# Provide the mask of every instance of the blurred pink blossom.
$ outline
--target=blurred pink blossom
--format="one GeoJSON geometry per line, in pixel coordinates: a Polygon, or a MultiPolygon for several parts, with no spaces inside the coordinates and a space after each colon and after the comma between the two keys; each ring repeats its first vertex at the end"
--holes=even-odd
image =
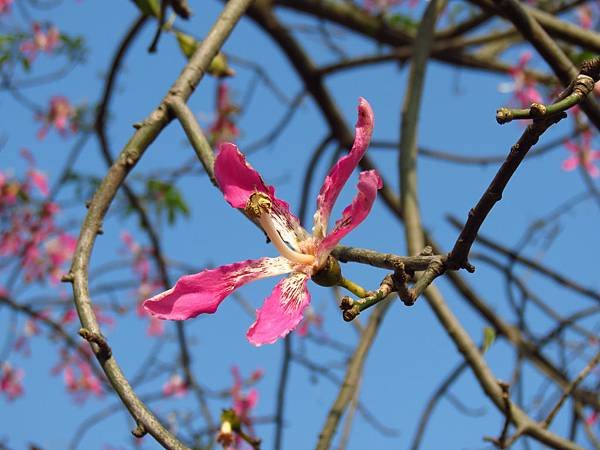
{"type": "Polygon", "coordinates": [[[595,178],[600,176],[600,170],[594,163],[594,161],[600,160],[600,151],[591,149],[592,132],[588,130],[582,133],[581,140],[581,144],[577,144],[570,140],[565,141],[564,145],[572,155],[562,162],[562,169],[566,171],[572,171],[582,165],[590,176],[595,178]]]}
{"type": "MultiPolygon", "coordinates": [[[[101,382],[95,375],[89,362],[83,358],[79,352],[74,352],[71,354],[64,348],[61,352],[61,362],[51,370],[55,374],[62,371],[64,383],[67,390],[72,395],[75,402],[82,403],[92,396],[100,397],[104,394],[101,382]]],[[[78,349],[91,356],[91,350],[87,344],[82,344],[78,349]]]]}
{"type": "Polygon", "coordinates": [[[76,133],[78,128],[75,119],[77,114],[75,109],[67,98],[63,96],[54,96],[50,99],[47,112],[43,114],[37,114],[35,118],[43,123],[42,128],[38,131],[37,136],[40,140],[45,138],[51,126],[54,127],[64,138],[69,132],[76,133]]]}
{"type": "Polygon", "coordinates": [[[302,321],[296,331],[298,335],[303,337],[307,335],[311,327],[315,327],[321,331],[322,331],[323,320],[323,316],[319,313],[315,312],[313,308],[309,306],[304,316],[302,321]]]}
{"type": "Polygon", "coordinates": [[[542,103],[542,97],[538,90],[536,81],[526,74],[526,67],[532,57],[532,52],[526,51],[521,54],[520,59],[516,65],[510,68],[509,73],[513,79],[513,81],[509,83],[500,83],[498,88],[501,93],[512,93],[519,105],[524,108],[528,107],[533,103],[542,103]]]}
{"type": "Polygon", "coordinates": [[[43,26],[36,22],[33,25],[33,31],[32,38],[21,43],[20,50],[27,59],[31,62],[36,58],[39,52],[52,53],[60,41],[60,32],[55,26],[43,26]]]}
{"type": "Polygon", "coordinates": [[[215,145],[225,141],[232,141],[239,137],[240,132],[232,118],[234,114],[239,111],[239,107],[232,102],[230,96],[229,88],[225,81],[221,80],[217,85],[216,106],[216,117],[214,122],[209,128],[212,143],[215,145]]]}
{"type": "Polygon", "coordinates": [[[580,26],[585,29],[591,29],[593,24],[593,13],[591,5],[584,4],[576,9],[576,15],[580,26]]]}
{"type": "Polygon", "coordinates": [[[182,397],[187,394],[188,388],[186,383],[184,379],[178,374],[172,374],[165,384],[163,386],[162,391],[164,396],[182,397]]]}
{"type": "Polygon", "coordinates": [[[4,393],[9,401],[14,400],[23,394],[24,390],[23,391],[22,381],[24,377],[24,371],[21,369],[14,369],[9,363],[5,362],[0,367],[0,393],[4,393]]]}
{"type": "Polygon", "coordinates": [[[13,0],[0,0],[0,15],[5,14],[10,12],[11,6],[13,2],[13,0]]]}
{"type": "MultiPolygon", "coordinates": [[[[251,412],[256,406],[258,402],[258,392],[254,387],[246,392],[243,391],[244,382],[237,366],[232,366],[231,371],[234,380],[234,384],[231,390],[231,392],[233,403],[233,409],[240,420],[242,424],[246,425],[252,434],[252,428],[253,422],[251,416],[251,412]]],[[[250,378],[251,382],[255,382],[262,377],[262,371],[255,371],[250,378]]]]}
{"type": "Polygon", "coordinates": [[[139,317],[145,317],[149,318],[149,322],[147,330],[148,335],[153,336],[160,336],[164,334],[164,322],[150,315],[143,307],[141,301],[159,290],[163,285],[161,281],[151,275],[149,256],[151,252],[149,248],[144,247],[137,242],[129,232],[123,231],[121,234],[121,239],[125,246],[126,251],[133,257],[133,269],[139,278],[139,286],[137,290],[137,297],[140,301],[137,306],[136,310],[139,317]]]}

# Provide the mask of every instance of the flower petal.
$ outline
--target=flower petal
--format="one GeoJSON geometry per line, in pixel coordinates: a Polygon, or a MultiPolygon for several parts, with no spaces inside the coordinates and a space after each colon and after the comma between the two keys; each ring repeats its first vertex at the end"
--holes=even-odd
{"type": "Polygon", "coordinates": [[[367,149],[371,138],[374,122],[373,112],[369,104],[364,98],[360,98],[358,108],[358,118],[355,127],[355,135],[354,142],[349,154],[339,159],[337,163],[330,170],[322,186],[317,199],[317,210],[314,216],[314,226],[313,235],[317,238],[323,238],[327,231],[328,220],[333,206],[340,192],[367,149]]]}
{"type": "Polygon", "coordinates": [[[263,192],[271,197],[274,193],[274,189],[266,185],[257,171],[248,164],[244,156],[234,144],[228,143],[222,143],[219,148],[219,152],[216,157],[214,170],[217,181],[228,203],[237,208],[245,208],[252,194],[256,192],[263,192]]]}
{"type": "Polygon", "coordinates": [[[215,176],[227,202],[236,208],[245,208],[252,194],[261,192],[269,196],[272,202],[271,216],[277,229],[283,240],[289,243],[295,250],[299,250],[298,242],[306,238],[306,233],[300,225],[296,216],[291,213],[288,203],[276,197],[274,188],[265,184],[259,173],[247,162],[245,157],[233,143],[223,143],[215,160],[215,176]]]}
{"type": "Polygon", "coordinates": [[[378,173],[374,170],[361,172],[359,176],[359,181],[357,186],[358,192],[350,205],[344,209],[341,219],[337,221],[333,230],[320,243],[317,253],[320,260],[327,256],[332,249],[336,246],[341,239],[357,226],[366,218],[370,211],[377,194],[377,190],[382,188],[382,181],[378,173]]]}
{"type": "Polygon", "coordinates": [[[561,167],[564,171],[572,171],[577,167],[579,166],[580,162],[580,160],[578,156],[572,156],[562,162],[561,167]]]}
{"type": "Polygon", "coordinates": [[[297,272],[281,280],[276,286],[269,297],[265,301],[261,308],[257,310],[257,320],[252,324],[247,333],[247,337],[250,342],[257,346],[274,343],[278,339],[285,336],[299,324],[303,316],[303,312],[310,302],[310,296],[306,284],[309,278],[306,274],[297,272]]]}
{"type": "Polygon", "coordinates": [[[600,169],[599,169],[590,161],[589,160],[585,162],[585,168],[587,172],[591,177],[596,178],[600,176],[600,169]]]}
{"type": "Polygon", "coordinates": [[[236,289],[249,282],[262,278],[288,273],[293,269],[284,257],[277,258],[263,258],[256,260],[249,260],[219,267],[211,270],[205,270],[199,273],[181,277],[177,282],[174,287],[143,302],[144,308],[153,315],[161,319],[180,320],[188,319],[203,313],[214,313],[222,301],[236,289]]]}
{"type": "Polygon", "coordinates": [[[566,140],[563,144],[568,151],[577,154],[579,154],[580,150],[580,147],[572,141],[570,140],[566,140]]]}

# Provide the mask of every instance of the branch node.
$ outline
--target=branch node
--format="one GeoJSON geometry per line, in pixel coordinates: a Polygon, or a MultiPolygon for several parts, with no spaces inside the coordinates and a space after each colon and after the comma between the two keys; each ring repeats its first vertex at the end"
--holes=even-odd
{"type": "Polygon", "coordinates": [[[96,353],[99,357],[105,360],[109,359],[112,355],[112,351],[104,336],[99,333],[93,332],[86,328],[81,328],[79,331],[79,335],[88,342],[96,344],[98,349],[96,353]]]}
{"type": "Polygon", "coordinates": [[[354,306],[349,309],[343,310],[343,317],[344,321],[349,322],[355,319],[360,313],[360,309],[358,304],[355,304],[354,306]]]}
{"type": "Polygon", "coordinates": [[[351,309],[354,305],[355,303],[353,299],[349,296],[342,297],[339,308],[343,311],[345,311],[351,309]]]}
{"type": "Polygon", "coordinates": [[[507,123],[511,122],[513,120],[513,116],[512,111],[507,108],[503,107],[499,108],[496,112],[496,119],[497,123],[501,125],[507,123]]]}
{"type": "Polygon", "coordinates": [[[141,438],[147,434],[147,431],[143,424],[142,424],[138,422],[135,428],[131,431],[132,435],[136,437],[137,438],[141,438]]]}
{"type": "Polygon", "coordinates": [[[532,103],[530,106],[530,114],[532,118],[539,118],[544,116],[547,112],[547,107],[544,105],[540,103],[532,103]]]}
{"type": "Polygon", "coordinates": [[[428,245],[423,248],[423,249],[419,254],[419,256],[433,256],[434,252],[433,253],[433,248],[429,245],[428,245]]]}
{"type": "Polygon", "coordinates": [[[589,59],[581,63],[581,69],[579,73],[586,75],[596,82],[596,81],[600,80],[600,57],[596,56],[595,58],[589,59]]]}
{"type": "Polygon", "coordinates": [[[61,282],[66,283],[73,283],[74,279],[74,276],[72,272],[68,272],[61,277],[61,282]]]}

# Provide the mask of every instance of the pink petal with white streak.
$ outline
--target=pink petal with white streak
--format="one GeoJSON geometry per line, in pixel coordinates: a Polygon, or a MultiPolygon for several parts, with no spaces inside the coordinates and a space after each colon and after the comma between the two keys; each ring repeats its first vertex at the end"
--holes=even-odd
{"type": "Polygon", "coordinates": [[[359,98],[358,113],[358,118],[355,127],[355,135],[354,142],[349,154],[339,159],[337,163],[331,168],[320,190],[317,200],[317,210],[314,216],[314,228],[313,233],[315,237],[321,238],[326,234],[329,217],[334,204],[343,187],[363,156],[369,145],[374,124],[374,116],[371,107],[363,97],[359,98]]]}
{"type": "Polygon", "coordinates": [[[271,216],[276,228],[283,240],[289,243],[295,250],[299,250],[298,242],[306,237],[306,233],[300,225],[296,216],[291,213],[289,206],[285,201],[278,199],[275,195],[275,189],[271,186],[266,185],[258,172],[247,162],[245,157],[233,143],[223,143],[215,160],[215,176],[226,200],[235,208],[245,208],[252,194],[261,192],[269,196],[272,202],[271,216]]]}
{"type": "Polygon", "coordinates": [[[320,258],[327,254],[338,244],[340,240],[362,222],[368,215],[376,198],[378,189],[382,187],[382,180],[375,170],[360,172],[357,188],[358,192],[350,205],[344,209],[341,219],[337,221],[333,230],[320,243],[317,253],[320,258]]]}
{"type": "Polygon", "coordinates": [[[205,270],[199,273],[181,277],[174,287],[143,302],[144,308],[153,315],[161,319],[178,320],[183,320],[191,318],[203,313],[211,314],[215,312],[222,301],[236,289],[254,280],[289,273],[292,269],[288,261],[282,257],[276,258],[263,258],[256,260],[249,260],[219,267],[215,269],[205,270]]]}
{"type": "Polygon", "coordinates": [[[280,338],[285,336],[299,324],[302,319],[304,310],[310,304],[310,296],[306,284],[309,278],[305,274],[296,272],[281,280],[276,286],[269,297],[265,301],[261,308],[257,310],[257,318],[247,332],[249,342],[257,346],[274,343],[280,338]]]}

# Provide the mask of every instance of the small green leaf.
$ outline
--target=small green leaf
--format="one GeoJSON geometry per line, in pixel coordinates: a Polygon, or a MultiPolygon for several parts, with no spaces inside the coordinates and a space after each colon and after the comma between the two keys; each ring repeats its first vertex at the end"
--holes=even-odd
{"type": "Polygon", "coordinates": [[[169,224],[174,224],[178,215],[182,214],[189,217],[190,212],[189,208],[179,190],[174,186],[160,180],[152,179],[147,181],[147,193],[146,197],[148,201],[153,202],[158,215],[166,211],[167,220],[169,224]]]}
{"type": "Polygon", "coordinates": [[[183,54],[189,59],[192,55],[196,49],[199,43],[191,36],[181,32],[176,32],[175,34],[180,48],[183,54]]]}
{"type": "Polygon", "coordinates": [[[483,331],[484,336],[483,343],[482,353],[486,353],[487,351],[495,341],[496,335],[495,329],[491,327],[485,327],[483,331]]]}
{"type": "Polygon", "coordinates": [[[133,0],[141,12],[144,14],[156,17],[158,18],[160,15],[160,6],[158,0],[133,0]]]}

